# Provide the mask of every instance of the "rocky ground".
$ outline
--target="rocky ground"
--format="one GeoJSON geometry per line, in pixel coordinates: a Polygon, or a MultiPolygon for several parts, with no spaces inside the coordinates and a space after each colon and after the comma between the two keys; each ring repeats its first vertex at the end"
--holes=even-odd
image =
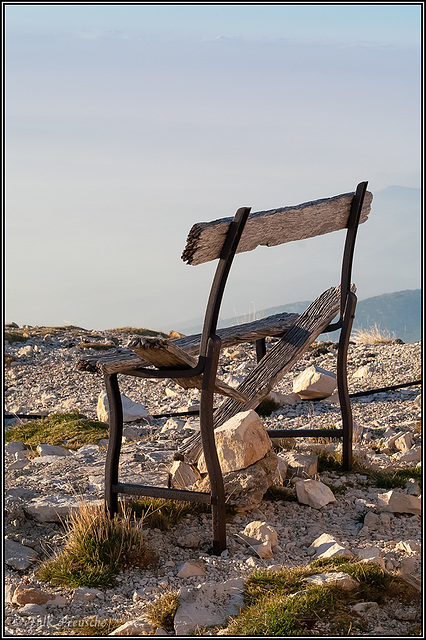
{"type": "MultiPolygon", "coordinates": [[[[115,589],[101,590],[52,588],[38,580],[35,574],[38,563],[63,546],[63,528],[56,513],[65,514],[78,499],[93,500],[102,499],[105,450],[96,446],[86,446],[71,456],[45,455],[29,461],[18,447],[7,446],[5,454],[6,512],[6,585],[5,634],[21,636],[57,636],[63,627],[75,625],[85,616],[95,616],[100,628],[107,617],[132,621],[133,635],[142,635],[154,630],[142,619],[146,605],[168,590],[180,589],[182,602],[196,601],[201,594],[215,604],[203,623],[226,618],[240,606],[243,578],[256,568],[305,565],[319,555],[312,545],[323,533],[353,554],[374,559],[386,569],[403,576],[411,584],[420,587],[421,521],[418,509],[407,506],[407,513],[383,508],[384,489],[373,485],[366,473],[323,471],[314,477],[334,488],[336,501],[318,509],[293,501],[263,501],[253,510],[233,517],[227,525],[228,549],[221,557],[209,556],[211,530],[210,515],[188,516],[171,531],[146,530],[147,541],[156,549],[160,559],[156,570],[127,570],[120,574],[115,589]],[[271,558],[262,558],[238,535],[251,521],[263,521],[275,529],[279,538],[271,558]],[[50,594],[50,599],[17,604],[11,602],[18,586],[32,586],[50,594]],[[200,561],[195,576],[182,573],[184,562],[200,561]]],[[[117,332],[52,332],[29,337],[25,343],[6,343],[7,367],[5,377],[5,411],[15,414],[68,412],[74,409],[95,419],[99,393],[103,390],[102,377],[76,371],[76,359],[96,351],[77,348],[84,340],[126,343],[129,336],[117,332]]],[[[198,390],[183,391],[172,381],[152,382],[129,377],[121,379],[121,392],[146,406],[149,416],[127,431],[121,469],[127,480],[150,484],[150,479],[164,483],[177,446],[198,429],[198,417],[171,418],[154,416],[167,412],[184,411],[199,400],[198,390]]],[[[420,385],[352,399],[357,438],[353,453],[366,467],[386,470],[412,467],[420,464],[421,438],[421,410],[420,385]]],[[[419,380],[421,373],[421,343],[403,344],[395,341],[377,345],[350,344],[348,362],[350,393],[419,380]]],[[[333,397],[320,401],[300,401],[285,405],[263,419],[267,429],[340,426],[339,404],[333,397]]],[[[421,621],[418,607],[391,601],[364,614],[365,636],[408,636],[421,621]]],[[[277,391],[290,395],[294,378],[313,363],[329,371],[335,371],[335,345],[328,343],[312,348],[282,380],[277,391]]],[[[220,373],[224,380],[234,385],[255,363],[254,352],[247,346],[224,350],[220,363],[220,373]]],[[[311,453],[325,447],[332,451],[339,445],[298,438],[293,445],[299,453],[311,453]]],[[[416,482],[410,479],[404,488],[396,490],[407,503],[422,492],[416,482]]],[[[189,630],[183,619],[175,625],[176,635],[185,635],[189,630]]]]}

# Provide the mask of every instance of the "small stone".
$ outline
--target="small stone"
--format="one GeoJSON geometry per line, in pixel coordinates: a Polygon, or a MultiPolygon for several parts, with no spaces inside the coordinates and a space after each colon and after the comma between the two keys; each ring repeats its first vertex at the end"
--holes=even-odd
{"type": "Polygon", "coordinates": [[[306,578],[306,582],[318,585],[336,583],[343,588],[348,589],[352,589],[358,587],[359,583],[348,574],[344,572],[327,572],[311,576],[306,578]]]}
{"type": "Polygon", "coordinates": [[[34,549],[16,542],[12,540],[6,539],[4,545],[4,554],[5,552],[4,560],[7,565],[17,570],[25,570],[40,556],[34,549]]]}
{"type": "Polygon", "coordinates": [[[310,506],[316,509],[320,509],[328,504],[337,502],[332,490],[324,484],[315,480],[309,479],[307,480],[301,480],[297,482],[295,487],[298,501],[303,504],[310,506]]]}
{"type": "Polygon", "coordinates": [[[332,395],[337,385],[337,379],[335,374],[319,367],[315,365],[313,365],[304,370],[293,382],[293,392],[298,394],[303,399],[322,399],[332,395]]]}
{"type": "Polygon", "coordinates": [[[203,576],[206,574],[205,563],[201,560],[197,560],[193,561],[189,561],[184,563],[180,568],[177,574],[177,577],[182,578],[197,576],[203,576]]]}
{"type": "Polygon", "coordinates": [[[134,636],[151,635],[155,628],[155,627],[144,619],[134,619],[126,622],[107,635],[114,636],[134,636]]]}
{"type": "Polygon", "coordinates": [[[19,605],[33,604],[42,605],[46,604],[51,598],[52,594],[38,588],[20,584],[15,590],[12,597],[12,603],[19,605]]]}
{"type": "Polygon", "coordinates": [[[270,525],[263,521],[251,521],[245,528],[242,532],[241,532],[245,540],[249,540],[251,544],[258,544],[262,542],[270,541],[272,547],[278,545],[278,538],[276,530],[270,525]]]}
{"type": "Polygon", "coordinates": [[[193,485],[197,480],[201,479],[201,475],[196,467],[193,466],[181,461],[174,461],[169,471],[171,484],[171,487],[183,490],[187,489],[193,485]]]}
{"type": "Polygon", "coordinates": [[[182,536],[177,539],[177,544],[184,548],[198,548],[201,546],[202,540],[201,536],[196,532],[190,532],[182,536]]]}
{"type": "Polygon", "coordinates": [[[72,456],[73,454],[72,452],[64,447],[57,445],[41,444],[36,447],[36,449],[40,456],[72,456]]]}

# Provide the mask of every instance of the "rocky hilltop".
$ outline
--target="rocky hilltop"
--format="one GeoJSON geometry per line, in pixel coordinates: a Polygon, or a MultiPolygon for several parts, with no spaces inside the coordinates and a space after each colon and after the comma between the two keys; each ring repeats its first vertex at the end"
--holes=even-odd
{"type": "MultiPolygon", "coordinates": [[[[124,569],[113,589],[54,588],[40,581],[35,574],[39,563],[64,546],[62,519],[81,501],[102,500],[105,443],[86,445],[77,450],[40,448],[37,457],[29,456],[24,446],[12,441],[5,446],[6,635],[58,635],[66,625],[86,616],[127,620],[127,625],[114,633],[145,635],[156,630],[144,618],[146,606],[168,590],[180,590],[180,607],[175,618],[175,635],[188,635],[197,627],[222,624],[242,606],[241,592],[244,580],[255,568],[276,568],[309,564],[314,559],[341,553],[370,560],[419,589],[421,552],[420,485],[408,475],[405,485],[390,489],[379,482],[371,471],[392,472],[419,467],[421,447],[421,386],[413,386],[357,397],[352,400],[356,439],[354,450],[356,465],[351,472],[342,473],[337,467],[324,467],[324,452],[334,456],[341,446],[338,442],[314,438],[274,442],[271,449],[281,462],[274,483],[285,486],[293,499],[269,500],[267,495],[240,507],[227,525],[228,549],[220,558],[209,555],[211,540],[210,514],[191,515],[168,531],[146,529],[146,539],[160,557],[156,570],[124,569]],[[327,488],[331,495],[324,503],[312,504],[301,496],[302,482],[310,481],[327,488]],[[264,528],[275,533],[265,554],[264,528]],[[17,597],[26,587],[33,587],[33,598],[17,597]],[[258,536],[259,546],[247,543],[247,536],[258,536]],[[263,523],[263,529],[255,534],[255,523],[263,523]]],[[[101,376],[79,372],[75,365],[82,355],[126,345],[132,331],[89,332],[79,328],[61,329],[28,328],[24,331],[9,327],[6,334],[5,411],[16,416],[77,411],[89,418],[96,418],[104,386],[101,376]]],[[[122,378],[120,391],[146,412],[125,425],[121,471],[128,481],[165,484],[178,446],[199,429],[197,416],[158,416],[187,410],[198,403],[199,391],[182,389],[172,382],[122,378]]],[[[310,366],[335,373],[336,344],[316,343],[278,385],[274,412],[260,420],[267,429],[340,426],[339,404],[333,393],[323,400],[303,400],[294,392],[293,381],[310,366]]],[[[405,344],[398,340],[381,344],[350,344],[348,358],[348,375],[351,393],[418,381],[421,373],[421,343],[405,344]]],[[[418,605],[389,599],[380,606],[376,602],[358,610],[367,636],[406,636],[420,623],[418,605]]],[[[224,350],[220,362],[221,378],[233,386],[256,364],[253,349],[246,345],[224,350]]],[[[330,636],[326,625],[316,635],[330,636]]]]}

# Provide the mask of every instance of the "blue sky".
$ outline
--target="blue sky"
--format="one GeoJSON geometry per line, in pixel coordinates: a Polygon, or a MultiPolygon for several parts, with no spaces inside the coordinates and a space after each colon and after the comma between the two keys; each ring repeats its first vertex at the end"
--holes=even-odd
{"type": "MultiPolygon", "coordinates": [[[[192,223],[233,215],[240,205],[265,210],[349,191],[366,178],[373,193],[394,185],[420,187],[420,68],[421,4],[169,5],[119,4],[5,4],[6,226],[6,320],[31,324],[63,325],[68,323],[97,329],[121,326],[145,326],[167,331],[202,315],[215,264],[188,268],[179,258],[192,223]]],[[[224,301],[222,317],[316,296],[330,281],[331,262],[315,268],[322,250],[302,248],[302,256],[291,245],[237,258],[224,301]],[[301,278],[314,268],[320,282],[301,278]]],[[[360,241],[355,260],[370,266],[357,282],[361,298],[391,291],[392,276],[371,278],[375,257],[365,255],[360,241]]],[[[399,288],[413,288],[421,276],[395,261],[399,288]]]]}

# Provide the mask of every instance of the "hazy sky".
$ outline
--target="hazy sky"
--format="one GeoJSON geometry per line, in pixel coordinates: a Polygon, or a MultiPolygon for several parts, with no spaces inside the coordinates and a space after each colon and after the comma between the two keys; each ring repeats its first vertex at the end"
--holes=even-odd
{"type": "MultiPolygon", "coordinates": [[[[169,331],[203,314],[215,263],[190,268],[179,259],[192,223],[233,215],[239,206],[251,206],[254,212],[352,191],[360,180],[367,180],[373,194],[391,185],[420,187],[420,80],[422,4],[208,4],[3,4],[5,14],[6,218],[6,321],[36,325],[76,325],[98,329],[132,325],[169,331]]],[[[303,244],[301,254],[291,245],[237,256],[223,305],[222,317],[315,297],[322,289],[339,280],[331,278],[314,251],[303,244]],[[300,277],[313,270],[315,278],[300,277]]],[[[354,263],[361,257],[371,276],[357,283],[362,298],[394,290],[384,278],[374,278],[374,256],[363,258],[361,242],[354,263]]],[[[407,288],[412,288],[413,273],[407,273],[407,288]]]]}

